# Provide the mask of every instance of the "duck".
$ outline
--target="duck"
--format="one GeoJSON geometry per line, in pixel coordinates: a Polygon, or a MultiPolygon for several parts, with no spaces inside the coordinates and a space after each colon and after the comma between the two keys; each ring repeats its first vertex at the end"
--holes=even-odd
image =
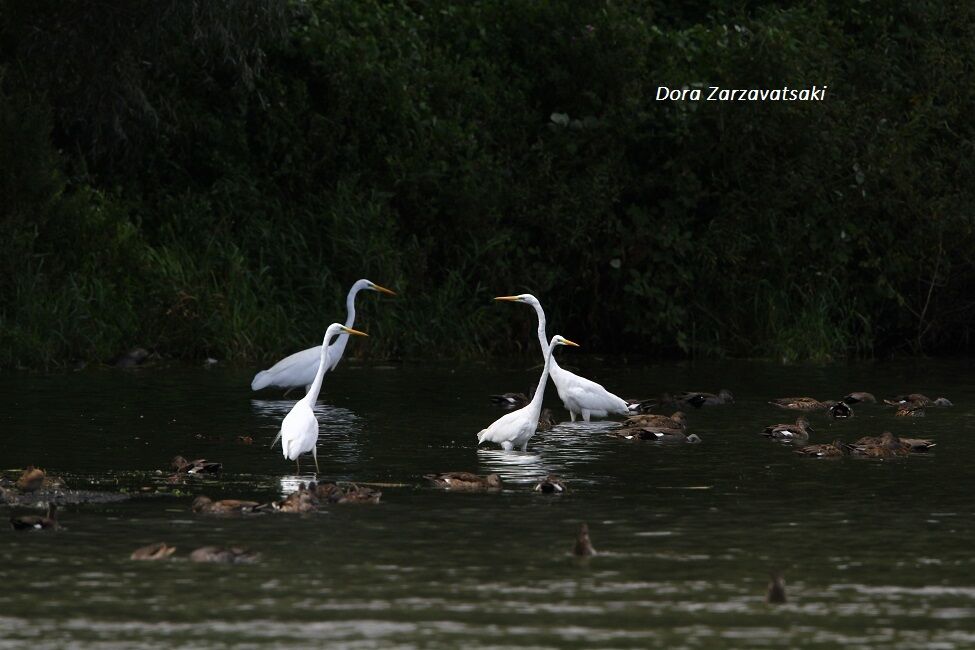
{"type": "Polygon", "coordinates": [[[199,459],[188,461],[182,456],[177,455],[171,460],[171,465],[176,471],[176,475],[181,473],[190,474],[219,473],[222,468],[222,464],[217,462],[211,462],[204,459],[199,459]]]}
{"type": "Polygon", "coordinates": [[[664,428],[669,428],[685,430],[687,426],[686,414],[682,411],[677,411],[670,416],[655,414],[642,414],[631,416],[622,422],[622,427],[642,427],[646,426],[664,428]]]}
{"type": "Polygon", "coordinates": [[[796,449],[795,453],[806,456],[821,458],[837,458],[845,455],[844,446],[841,440],[836,440],[829,444],[821,444],[807,445],[796,449]]]}
{"type": "Polygon", "coordinates": [[[24,492],[31,492],[39,490],[43,486],[46,479],[46,475],[45,471],[30,465],[22,473],[16,483],[17,488],[24,492]]]}
{"type": "Polygon", "coordinates": [[[344,490],[338,493],[334,493],[330,502],[340,504],[379,504],[383,492],[368,487],[352,484],[344,490]]]}
{"type": "Polygon", "coordinates": [[[769,401],[769,403],[776,406],[784,409],[805,411],[820,410],[827,408],[828,404],[810,397],[787,397],[785,398],[779,398],[769,401]]]}
{"type": "Polygon", "coordinates": [[[257,502],[251,501],[230,499],[214,501],[205,496],[198,496],[193,502],[191,507],[194,512],[209,514],[223,514],[246,513],[253,511],[261,505],[257,502]]]}
{"type": "Polygon", "coordinates": [[[852,406],[841,400],[841,401],[832,402],[827,406],[826,411],[828,416],[834,419],[844,419],[853,417],[854,414],[852,406]]]}
{"type": "Polygon", "coordinates": [[[545,494],[563,494],[567,492],[567,486],[561,478],[553,474],[549,474],[538,482],[534,487],[533,490],[545,494]]]}
{"type": "Polygon", "coordinates": [[[770,438],[783,441],[795,441],[804,442],[809,439],[809,433],[814,431],[805,417],[800,416],[793,424],[783,424],[771,425],[765,428],[763,435],[770,438]]]}
{"type": "Polygon", "coordinates": [[[578,557],[584,557],[595,556],[597,553],[592,544],[590,539],[588,526],[586,523],[582,523],[579,530],[573,550],[573,554],[578,557]]]}
{"type": "Polygon", "coordinates": [[[898,404],[894,414],[897,417],[925,417],[926,413],[925,406],[917,402],[906,402],[898,404]]]}
{"type": "Polygon", "coordinates": [[[315,495],[316,499],[322,502],[330,502],[334,495],[337,499],[343,489],[334,482],[315,482],[313,481],[308,484],[308,491],[315,495]]]}
{"type": "Polygon", "coordinates": [[[506,393],[488,396],[493,403],[506,407],[517,408],[521,408],[527,405],[530,401],[530,396],[525,393],[506,393]]]}
{"type": "Polygon", "coordinates": [[[137,549],[131,553],[130,560],[145,560],[150,561],[167,559],[176,551],[175,547],[170,546],[163,542],[157,542],[137,549]]]}
{"type": "Polygon", "coordinates": [[[787,602],[784,577],[779,572],[772,572],[770,576],[765,602],[768,604],[783,604],[787,602]]]}
{"type": "Polygon", "coordinates": [[[925,453],[936,445],[935,441],[928,439],[900,438],[901,443],[909,446],[912,453],[925,453]]]}
{"type": "Polygon", "coordinates": [[[192,562],[235,564],[255,562],[259,557],[257,553],[252,553],[240,547],[234,547],[226,548],[214,546],[204,546],[195,550],[190,554],[189,558],[192,562]]]}
{"type": "Polygon", "coordinates": [[[899,456],[905,456],[911,454],[911,446],[905,444],[891,432],[887,431],[882,433],[880,437],[863,437],[855,443],[845,447],[854,455],[875,458],[889,458],[899,456]]]}
{"type": "Polygon", "coordinates": [[[549,408],[543,408],[539,418],[536,431],[547,431],[552,429],[557,423],[553,413],[549,408]]]}
{"type": "Polygon", "coordinates": [[[716,406],[734,403],[734,397],[730,390],[724,389],[720,389],[717,395],[711,393],[694,391],[687,391],[675,394],[664,400],[682,406],[688,406],[696,408],[700,408],[706,406],[716,406]]]}
{"type": "Polygon", "coordinates": [[[469,472],[448,472],[446,473],[424,475],[424,479],[432,483],[435,487],[458,491],[476,491],[499,490],[503,487],[500,476],[495,473],[484,476],[480,476],[469,472]]]}
{"type": "Polygon", "coordinates": [[[304,513],[317,511],[319,502],[316,492],[304,483],[301,483],[298,490],[290,494],[282,500],[273,502],[260,507],[260,509],[284,513],[304,513]]]}
{"type": "Polygon", "coordinates": [[[915,393],[913,394],[900,395],[889,399],[885,399],[884,402],[889,405],[896,406],[908,403],[918,404],[924,406],[949,407],[954,405],[948,398],[940,397],[933,400],[925,395],[915,393]]]}
{"type": "Polygon", "coordinates": [[[27,515],[11,517],[10,521],[14,530],[30,530],[51,529],[55,530],[59,528],[59,523],[57,520],[57,505],[53,502],[49,502],[46,516],[36,515],[27,515]]]}
{"type": "Polygon", "coordinates": [[[872,393],[859,391],[860,392],[852,392],[843,397],[841,401],[849,405],[864,403],[878,403],[876,398],[872,393]]]}

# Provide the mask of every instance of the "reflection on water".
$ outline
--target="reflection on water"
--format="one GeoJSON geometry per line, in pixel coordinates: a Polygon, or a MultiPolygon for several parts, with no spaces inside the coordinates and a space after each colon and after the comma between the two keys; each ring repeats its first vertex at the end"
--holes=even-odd
{"type": "MultiPolygon", "coordinates": [[[[0,375],[0,392],[8,398],[0,423],[4,467],[42,466],[77,488],[92,486],[133,496],[125,502],[68,505],[60,515],[65,529],[55,534],[0,532],[0,641],[0,648],[131,647],[455,648],[468,647],[590,648],[607,647],[971,648],[975,643],[975,560],[970,552],[975,526],[968,490],[975,437],[975,375],[967,362],[822,367],[740,363],[582,369],[627,395],[726,385],[736,394],[736,405],[688,412],[689,430],[705,439],[701,446],[634,443],[607,436],[615,422],[564,422],[531,438],[527,453],[475,445],[474,434],[500,415],[485,397],[485,386],[521,386],[532,373],[428,364],[381,371],[350,365],[330,376],[328,403],[318,403],[320,479],[383,483],[383,501],[374,507],[331,506],[310,515],[201,516],[189,511],[195,495],[264,501],[280,498],[311,478],[312,458],[304,457],[301,476],[270,442],[295,400],[253,399],[247,388],[252,372],[230,368],[87,372],[48,376],[0,375]],[[803,393],[825,398],[863,389],[887,396],[914,388],[952,398],[957,407],[930,410],[924,419],[896,418],[883,406],[861,406],[851,420],[833,422],[813,412],[814,443],[883,432],[934,438],[939,445],[926,456],[871,462],[806,459],[757,435],[766,425],[791,419],[765,402],[772,397],[803,393]],[[424,473],[459,470],[501,474],[508,487],[498,493],[450,493],[430,488],[420,479],[424,473]],[[188,561],[190,550],[208,544],[244,546],[261,554],[261,562],[244,566],[200,566],[188,561]],[[168,460],[177,454],[223,462],[223,474],[168,483],[168,460]],[[169,563],[131,562],[131,550],[157,540],[178,547],[169,563]],[[785,573],[790,603],[776,609],[763,604],[769,569],[785,573]],[[583,566],[569,556],[581,521],[587,523],[599,555],[583,566]],[[557,498],[532,492],[530,484],[549,473],[565,478],[570,492],[557,498]]],[[[550,386],[545,404],[567,419],[550,386]]]]}

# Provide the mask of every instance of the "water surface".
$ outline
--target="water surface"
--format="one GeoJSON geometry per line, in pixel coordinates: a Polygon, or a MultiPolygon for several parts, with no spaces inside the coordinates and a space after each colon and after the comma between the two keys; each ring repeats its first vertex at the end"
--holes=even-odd
{"type": "MultiPolygon", "coordinates": [[[[533,438],[526,453],[476,447],[475,433],[503,413],[485,395],[524,388],[538,380],[529,360],[507,368],[454,364],[367,366],[346,363],[327,377],[318,410],[322,425],[318,453],[323,479],[404,484],[385,489],[380,506],[331,506],[316,514],[213,518],[189,512],[196,494],[269,500],[290,491],[314,469],[309,456],[296,477],[294,465],[267,447],[292,403],[275,391],[249,392],[252,369],[173,366],[44,375],[0,375],[2,469],[39,465],[76,488],[122,491],[134,497],[122,503],[67,506],[59,532],[0,532],[0,648],[122,647],[126,648],[319,647],[341,648],[638,647],[969,648],[975,646],[975,527],[971,491],[975,397],[972,363],[933,361],[814,367],[754,363],[621,365],[574,356],[584,373],[629,398],[671,390],[733,390],[736,404],[690,413],[690,428],[704,444],[672,446],[624,442],[606,435],[613,422],[563,424],[533,438]],[[771,397],[801,395],[834,399],[854,389],[885,395],[917,391],[954,400],[952,409],[929,409],[926,419],[895,418],[882,406],[864,406],[848,421],[831,422],[814,413],[814,443],[891,431],[937,439],[934,452],[891,461],[811,460],[756,434],[765,426],[795,417],[765,403],[771,397]],[[457,494],[428,489],[422,474],[452,470],[501,473],[507,487],[500,494],[457,494]],[[242,545],[262,554],[254,565],[204,566],[180,559],[204,544],[242,545]],[[177,454],[222,461],[226,470],[219,479],[167,484],[169,458],[177,454]],[[172,562],[140,563],[127,559],[133,548],[161,539],[179,548],[172,562]],[[777,608],[763,604],[768,570],[784,571],[791,602],[777,608]],[[569,553],[580,522],[588,522],[599,556],[581,565],[569,553]],[[553,498],[531,492],[533,481],[550,472],[569,480],[571,494],[553,498]]],[[[550,385],[545,403],[568,420],[550,385]]],[[[3,517],[25,509],[0,507],[3,517]]]]}

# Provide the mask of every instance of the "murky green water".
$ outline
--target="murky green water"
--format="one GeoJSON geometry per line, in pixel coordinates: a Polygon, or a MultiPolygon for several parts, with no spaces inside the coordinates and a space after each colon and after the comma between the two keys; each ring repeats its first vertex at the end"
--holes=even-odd
{"type": "MultiPolygon", "coordinates": [[[[564,424],[531,440],[527,454],[475,448],[475,433],[501,414],[485,395],[531,385],[538,371],[452,365],[360,368],[348,362],[327,378],[320,407],[322,476],[332,479],[401,483],[409,487],[387,488],[379,506],[332,506],[314,515],[213,518],[189,512],[195,494],[268,500],[294,488],[294,465],[267,447],[290,404],[273,392],[251,395],[249,370],[175,367],[92,371],[51,376],[0,375],[0,467],[42,466],[75,488],[139,491],[142,487],[182,490],[182,496],[148,494],[115,504],[67,506],[59,532],[0,532],[0,648],[116,647],[120,648],[325,647],[333,648],[638,647],[969,648],[975,646],[975,529],[972,458],[975,451],[975,384],[971,362],[920,362],[819,368],[747,363],[613,367],[577,356],[585,373],[628,397],[670,390],[734,390],[737,404],[691,413],[690,428],[705,440],[701,445],[666,446],[628,443],[602,435],[611,424],[564,424]],[[755,434],[766,425],[795,418],[765,403],[772,396],[838,397],[853,389],[885,395],[914,391],[953,399],[953,409],[931,409],[924,419],[895,418],[883,407],[861,407],[853,420],[830,423],[816,413],[814,443],[891,431],[937,439],[934,453],[891,461],[811,461],[755,434]],[[449,470],[498,471],[509,487],[500,494],[451,494],[424,487],[421,474],[449,470]],[[223,477],[170,487],[162,474],[174,454],[223,461],[223,477]],[[254,565],[198,565],[185,560],[190,550],[208,544],[247,546],[263,557],[254,565]],[[130,562],[132,549],[161,539],[180,548],[171,562],[130,562]],[[768,569],[785,571],[791,602],[775,608],[763,604],[768,569]],[[573,493],[555,499],[530,492],[531,481],[551,471],[568,479],[573,493]],[[580,566],[567,554],[584,520],[601,555],[580,566]],[[241,434],[255,437],[253,446],[235,441],[241,434]]],[[[567,420],[550,384],[547,403],[567,420]]]]}

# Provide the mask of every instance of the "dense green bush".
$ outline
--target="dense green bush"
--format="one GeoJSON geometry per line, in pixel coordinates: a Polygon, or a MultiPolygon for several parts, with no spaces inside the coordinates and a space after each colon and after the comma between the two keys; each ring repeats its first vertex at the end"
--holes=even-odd
{"type": "Polygon", "coordinates": [[[964,3],[920,2],[897,8],[856,1],[797,3],[792,7],[763,2],[548,3],[224,0],[112,3],[0,2],[0,366],[39,366],[79,359],[105,359],[136,343],[176,357],[270,358],[313,343],[328,322],[343,318],[347,285],[364,276],[402,291],[398,300],[362,300],[372,355],[474,355],[533,347],[531,313],[492,306],[493,295],[531,291],[541,298],[558,330],[597,351],[815,359],[911,352],[968,352],[973,314],[973,137],[975,9],[964,3]],[[812,103],[655,102],[657,86],[802,87],[829,85],[827,101],[812,103]]]}

